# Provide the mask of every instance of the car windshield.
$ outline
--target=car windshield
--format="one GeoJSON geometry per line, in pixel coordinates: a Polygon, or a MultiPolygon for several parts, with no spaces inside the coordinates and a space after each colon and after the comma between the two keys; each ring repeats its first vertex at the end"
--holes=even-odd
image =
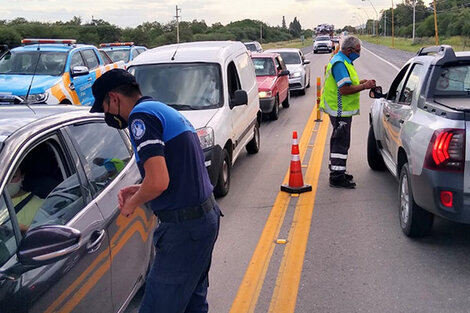
{"type": "Polygon", "coordinates": [[[31,51],[10,51],[3,56],[0,60],[0,74],[12,74],[29,75],[34,73],[38,75],[52,75],[56,76],[61,75],[64,71],[67,56],[67,52],[53,52],[31,51]]]}
{"type": "Polygon", "coordinates": [[[285,63],[286,64],[301,64],[301,62],[300,55],[296,52],[279,52],[281,56],[285,63]]]}
{"type": "Polygon", "coordinates": [[[256,45],[254,44],[245,44],[246,48],[251,51],[256,52],[257,50],[256,45]]]}
{"type": "Polygon", "coordinates": [[[217,108],[223,105],[223,94],[221,74],[221,70],[219,64],[205,63],[181,63],[179,64],[155,64],[132,67],[130,71],[136,78],[144,95],[153,97],[155,99],[173,107],[178,110],[189,110],[210,109],[217,108]]]}
{"type": "Polygon", "coordinates": [[[318,37],[314,40],[317,41],[326,41],[330,40],[330,38],[325,36],[321,37],[318,37]]]}
{"type": "Polygon", "coordinates": [[[127,63],[130,59],[130,49],[126,49],[128,50],[107,50],[106,52],[108,55],[113,61],[114,62],[123,61],[127,63]]]}
{"type": "Polygon", "coordinates": [[[436,81],[435,90],[434,96],[464,96],[468,97],[470,94],[470,64],[447,66],[440,69],[440,72],[436,81]]]}
{"type": "Polygon", "coordinates": [[[272,59],[270,58],[253,58],[253,61],[255,69],[256,76],[275,76],[276,74],[275,66],[272,59]]]}

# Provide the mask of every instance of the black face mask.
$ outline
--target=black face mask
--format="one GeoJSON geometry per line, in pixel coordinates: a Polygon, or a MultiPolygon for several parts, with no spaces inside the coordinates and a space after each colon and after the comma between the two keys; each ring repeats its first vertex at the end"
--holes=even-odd
{"type": "Polygon", "coordinates": [[[118,113],[117,115],[109,113],[105,113],[105,121],[108,126],[119,129],[123,129],[128,127],[128,123],[125,119],[120,116],[120,105],[119,103],[118,109],[118,113]]]}

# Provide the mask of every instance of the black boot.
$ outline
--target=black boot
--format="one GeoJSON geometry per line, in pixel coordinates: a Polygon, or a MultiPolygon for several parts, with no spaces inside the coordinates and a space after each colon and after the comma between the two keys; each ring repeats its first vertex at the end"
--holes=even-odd
{"type": "Polygon", "coordinates": [[[341,188],[350,189],[354,189],[356,185],[356,183],[352,181],[347,179],[346,177],[342,177],[341,179],[331,179],[331,177],[329,181],[330,187],[341,188]]]}

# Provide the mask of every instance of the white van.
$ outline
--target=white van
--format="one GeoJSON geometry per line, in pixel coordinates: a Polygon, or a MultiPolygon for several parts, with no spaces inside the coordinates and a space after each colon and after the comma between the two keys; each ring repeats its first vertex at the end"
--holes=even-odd
{"type": "Polygon", "coordinates": [[[206,165],[216,196],[224,196],[229,192],[231,167],[245,146],[248,153],[257,153],[260,145],[259,127],[261,120],[261,114],[254,66],[245,46],[240,42],[196,42],[158,47],[144,52],[131,62],[128,69],[136,78],[142,89],[142,93],[177,109],[191,122],[196,129],[205,155],[206,165]]]}

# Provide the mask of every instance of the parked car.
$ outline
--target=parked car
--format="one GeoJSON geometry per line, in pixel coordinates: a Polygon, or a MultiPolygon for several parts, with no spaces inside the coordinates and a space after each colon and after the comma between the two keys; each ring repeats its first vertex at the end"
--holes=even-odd
{"type": "Polygon", "coordinates": [[[331,53],[333,49],[333,43],[330,37],[331,36],[317,36],[314,41],[313,48],[313,53],[315,54],[321,51],[326,51],[329,53],[331,53]]]}
{"type": "Polygon", "coordinates": [[[456,222],[470,224],[470,171],[469,135],[470,85],[470,52],[455,52],[449,45],[422,49],[404,65],[392,83],[388,92],[384,96],[380,86],[369,94],[376,99],[371,107],[367,154],[369,166],[375,170],[388,169],[399,181],[399,219],[402,230],[407,236],[422,236],[431,232],[434,214],[456,222]]]}
{"type": "Polygon", "coordinates": [[[152,234],[156,226],[156,218],[150,209],[139,208],[129,219],[119,214],[117,195],[121,188],[142,181],[135,161],[127,131],[112,129],[105,124],[102,114],[88,114],[88,109],[74,106],[0,106],[0,107],[0,199],[0,306],[2,312],[16,313],[39,312],[90,312],[90,308],[99,308],[99,312],[122,312],[143,283],[154,256],[152,234]],[[13,190],[11,182],[19,167],[24,176],[21,193],[13,190]],[[31,219],[26,231],[20,228],[22,210],[26,210],[31,219]],[[21,198],[29,198],[30,194],[36,197],[36,206],[21,206],[21,198]]]}
{"type": "Polygon", "coordinates": [[[115,63],[114,62],[106,52],[106,51],[102,49],[98,49],[101,56],[103,60],[106,65],[109,64],[115,63]]]}
{"type": "Polygon", "coordinates": [[[248,50],[252,52],[259,53],[263,52],[263,49],[261,45],[258,41],[254,41],[250,42],[245,42],[244,44],[248,50]]]}
{"type": "Polygon", "coordinates": [[[259,128],[261,120],[257,85],[254,67],[247,50],[241,42],[214,42],[196,42],[158,47],[144,52],[131,62],[128,70],[135,76],[144,95],[150,96],[180,111],[190,121],[197,131],[205,156],[206,165],[216,196],[224,196],[229,192],[231,168],[245,146],[248,153],[257,153],[260,146],[259,128]]]}
{"type": "Polygon", "coordinates": [[[271,53],[260,53],[258,54],[253,54],[251,57],[253,61],[256,74],[260,101],[260,107],[262,112],[268,114],[272,120],[277,120],[279,117],[279,107],[281,103],[284,108],[288,108],[290,104],[290,97],[288,77],[289,73],[284,62],[279,54],[271,53]]]}
{"type": "Polygon", "coordinates": [[[131,61],[137,57],[137,56],[148,49],[144,46],[135,46],[133,42],[115,42],[113,43],[101,43],[100,48],[104,50],[110,57],[114,62],[123,61],[126,65],[131,61]]]}
{"type": "Polygon", "coordinates": [[[305,93],[305,89],[310,87],[310,60],[306,60],[304,55],[300,49],[292,48],[281,48],[279,49],[271,49],[264,51],[267,53],[276,53],[280,54],[283,61],[285,62],[286,66],[290,73],[289,76],[289,87],[290,91],[299,91],[303,96],[305,93]]]}
{"type": "Polygon", "coordinates": [[[66,104],[91,105],[94,100],[91,89],[93,82],[103,73],[113,68],[123,68],[125,63],[121,62],[106,65],[97,48],[90,45],[77,45],[75,40],[64,39],[25,39],[21,42],[26,45],[9,50],[0,59],[0,104],[38,103],[43,104],[66,104]]]}

